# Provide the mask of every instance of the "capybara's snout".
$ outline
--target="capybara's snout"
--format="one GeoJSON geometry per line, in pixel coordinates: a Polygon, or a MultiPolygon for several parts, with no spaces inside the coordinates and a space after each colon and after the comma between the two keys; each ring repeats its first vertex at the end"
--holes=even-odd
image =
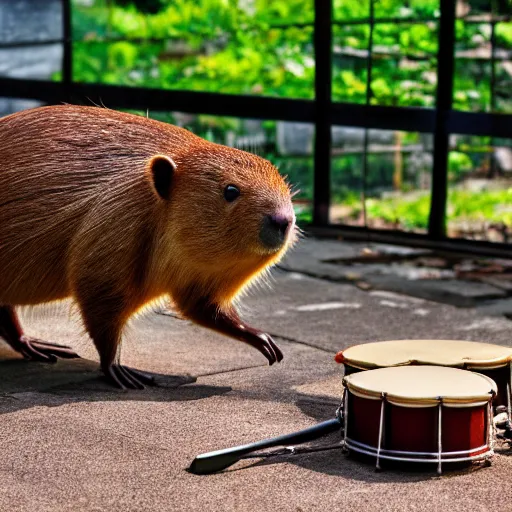
{"type": "Polygon", "coordinates": [[[266,248],[276,250],[280,249],[284,244],[295,222],[295,216],[292,209],[290,208],[267,214],[263,218],[263,219],[260,231],[260,240],[266,248]]]}

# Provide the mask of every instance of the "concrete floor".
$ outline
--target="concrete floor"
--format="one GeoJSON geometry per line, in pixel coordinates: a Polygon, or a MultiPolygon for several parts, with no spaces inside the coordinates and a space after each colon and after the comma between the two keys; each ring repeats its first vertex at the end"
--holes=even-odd
{"type": "MultiPolygon", "coordinates": [[[[4,345],[0,345],[0,446],[0,511],[210,511],[430,510],[512,510],[512,456],[501,444],[491,466],[449,471],[439,478],[433,469],[398,469],[377,473],[370,464],[343,456],[339,450],[242,462],[223,473],[207,476],[192,475],[185,470],[197,454],[292,432],[333,417],[341,396],[342,368],[332,360],[336,352],[351,345],[370,341],[405,338],[433,338],[477,340],[512,346],[512,322],[502,317],[489,317],[472,308],[464,309],[380,290],[363,291],[354,286],[306,276],[302,273],[275,271],[271,289],[262,286],[243,301],[243,316],[249,323],[274,334],[286,357],[282,363],[268,368],[262,355],[250,347],[169,316],[150,312],[134,321],[127,333],[122,356],[124,363],[158,374],[159,387],[123,393],[109,388],[100,376],[92,344],[83,333],[78,319],[66,304],[21,312],[27,334],[72,345],[84,358],[48,365],[22,361],[4,345]]],[[[308,241],[306,253],[336,252],[336,244],[308,241]]],[[[331,443],[339,438],[333,435],[317,443],[331,443]]]]}

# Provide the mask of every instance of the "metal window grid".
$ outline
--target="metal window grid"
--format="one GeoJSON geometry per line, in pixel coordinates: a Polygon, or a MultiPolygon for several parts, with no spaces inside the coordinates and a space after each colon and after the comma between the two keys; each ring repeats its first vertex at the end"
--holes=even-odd
{"type": "MultiPolygon", "coordinates": [[[[314,27],[315,85],[315,100],[310,100],[254,96],[83,83],[73,81],[73,47],[71,13],[71,0],[63,0],[63,39],[32,42],[1,43],[0,48],[63,43],[62,81],[58,82],[9,78],[0,78],[0,96],[37,100],[50,104],[65,102],[77,103],[104,102],[112,108],[129,109],[147,109],[259,119],[304,122],[313,123],[315,127],[313,223],[309,228],[311,232],[323,235],[346,235],[355,238],[501,256],[512,256],[512,244],[446,238],[445,230],[447,190],[447,169],[450,134],[471,135],[512,138],[512,115],[508,114],[464,112],[452,110],[455,51],[455,2],[451,0],[440,0],[439,17],[417,18],[375,17],[374,8],[375,0],[370,0],[369,17],[349,20],[333,20],[332,0],[314,0],[315,22],[293,24],[292,26],[314,27]],[[424,235],[390,230],[377,230],[361,227],[335,225],[329,224],[331,147],[331,129],[334,124],[365,128],[363,178],[365,182],[368,139],[368,128],[432,133],[434,137],[432,188],[428,233],[424,235]],[[422,23],[435,21],[438,25],[436,108],[398,107],[371,105],[371,67],[373,26],[378,23],[422,23]],[[333,102],[331,95],[333,25],[369,25],[370,31],[365,104],[333,102]]],[[[495,42],[495,23],[512,20],[512,16],[494,15],[484,21],[478,17],[463,18],[466,23],[489,23],[491,27],[491,43],[495,42]]],[[[495,45],[491,44],[491,104],[494,105],[495,67],[496,62],[495,45]]],[[[286,29],[291,25],[274,25],[273,28],[286,29]]]]}

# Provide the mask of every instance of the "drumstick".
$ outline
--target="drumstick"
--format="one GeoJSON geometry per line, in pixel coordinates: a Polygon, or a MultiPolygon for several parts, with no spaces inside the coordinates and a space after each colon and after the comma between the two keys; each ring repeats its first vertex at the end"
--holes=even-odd
{"type": "Polygon", "coordinates": [[[231,448],[205,453],[197,456],[193,461],[188,469],[189,472],[197,474],[207,474],[220,471],[230,466],[238,461],[246,455],[255,451],[272,447],[285,445],[291,443],[299,444],[314,440],[341,429],[341,423],[338,418],[335,418],[297,432],[231,448]]]}

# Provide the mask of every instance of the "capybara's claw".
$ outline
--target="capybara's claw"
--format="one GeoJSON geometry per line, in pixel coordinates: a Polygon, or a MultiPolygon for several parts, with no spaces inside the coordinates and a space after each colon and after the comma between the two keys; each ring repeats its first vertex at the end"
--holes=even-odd
{"type": "Polygon", "coordinates": [[[257,343],[251,343],[256,348],[268,359],[269,365],[273,365],[275,362],[279,362],[283,359],[283,355],[281,351],[277,345],[276,345],[271,336],[266,333],[252,329],[247,331],[250,331],[258,341],[257,343]]]}
{"type": "Polygon", "coordinates": [[[257,333],[257,337],[263,341],[260,348],[262,352],[267,358],[270,366],[276,362],[277,358],[272,346],[268,340],[268,336],[264,333],[257,333]]]}
{"type": "Polygon", "coordinates": [[[149,386],[156,386],[156,382],[154,377],[153,376],[139,370],[129,367],[124,366],[123,368],[130,373],[130,375],[135,377],[141,382],[149,386]]]}
{"type": "Polygon", "coordinates": [[[132,389],[136,389],[141,390],[145,388],[144,384],[151,385],[155,385],[154,378],[137,370],[121,365],[114,364],[107,367],[104,371],[105,375],[113,385],[123,390],[132,389]]]}
{"type": "Polygon", "coordinates": [[[57,344],[45,342],[40,340],[23,335],[18,341],[16,349],[23,355],[25,359],[29,360],[45,362],[56,362],[58,357],[59,358],[69,359],[81,357],[77,354],[69,347],[57,344]]]}
{"type": "Polygon", "coordinates": [[[283,358],[284,357],[282,352],[276,344],[271,336],[265,333],[264,336],[266,337],[268,345],[271,347],[275,355],[275,361],[280,362],[283,358]]]}

